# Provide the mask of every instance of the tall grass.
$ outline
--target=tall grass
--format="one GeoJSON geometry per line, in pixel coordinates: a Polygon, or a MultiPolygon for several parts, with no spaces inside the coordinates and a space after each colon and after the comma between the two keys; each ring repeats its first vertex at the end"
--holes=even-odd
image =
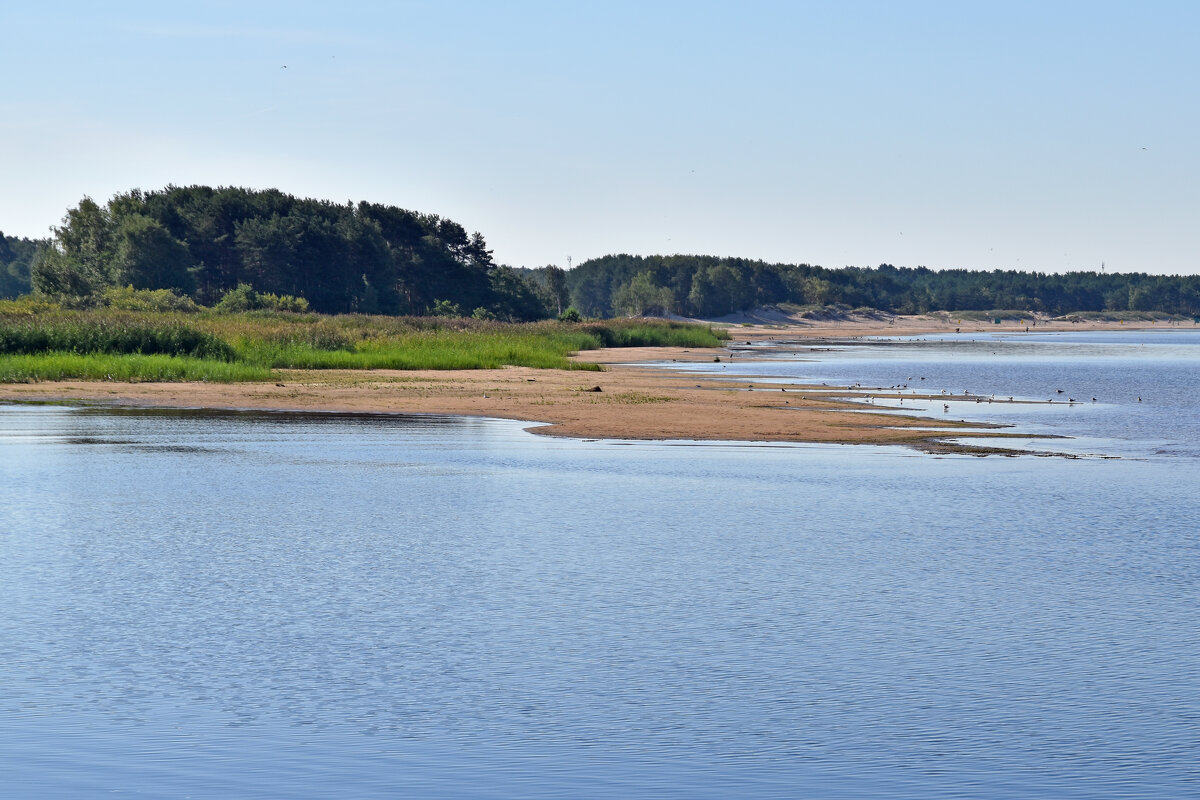
{"type": "Polygon", "coordinates": [[[35,355],[0,355],[0,383],[21,383],[68,380],[74,379],[131,382],[167,382],[190,381],[226,382],[265,381],[271,378],[270,369],[258,365],[164,355],[130,355],[82,354],[63,352],[51,352],[35,355]]]}
{"type": "Polygon", "coordinates": [[[581,330],[596,335],[605,347],[670,346],[683,347],[716,347],[729,337],[725,331],[688,323],[635,320],[597,323],[586,323],[580,326],[581,330]]]}
{"type": "Polygon", "coordinates": [[[108,354],[154,354],[184,356],[203,359],[231,361],[237,356],[231,346],[213,335],[173,321],[161,321],[156,324],[125,316],[72,315],[59,318],[44,318],[30,317],[22,319],[0,320],[0,354],[33,354],[57,351],[81,354],[103,353],[108,354]]]}
{"type": "Polygon", "coordinates": [[[606,347],[665,345],[692,347],[718,346],[725,332],[702,326],[651,320],[615,320],[579,324],[554,321],[520,324],[468,319],[426,318],[250,312],[237,314],[117,311],[110,309],[74,311],[58,308],[32,313],[0,310],[0,357],[40,356],[44,362],[9,360],[0,381],[54,379],[55,373],[64,377],[124,380],[265,380],[269,369],[377,369],[432,370],[485,369],[511,365],[543,368],[599,370],[600,366],[569,360],[572,353],[606,347]],[[184,373],[159,367],[159,362],[132,359],[154,355],[175,356],[184,361],[219,361],[254,368],[254,373],[206,371],[204,377],[170,377],[184,373]],[[99,356],[131,358],[128,368],[114,368],[114,361],[99,356]],[[91,362],[63,360],[67,354],[90,357],[91,362]],[[260,378],[238,377],[250,374],[264,376],[260,378]]]}
{"type": "Polygon", "coordinates": [[[573,362],[567,358],[570,353],[599,346],[595,337],[580,333],[556,335],[494,332],[489,334],[447,331],[415,333],[400,337],[365,340],[348,347],[336,349],[317,348],[303,342],[283,342],[263,340],[242,340],[237,349],[246,361],[278,368],[309,369],[391,369],[414,370],[490,369],[513,365],[541,368],[576,369],[599,369],[596,365],[573,362]]]}

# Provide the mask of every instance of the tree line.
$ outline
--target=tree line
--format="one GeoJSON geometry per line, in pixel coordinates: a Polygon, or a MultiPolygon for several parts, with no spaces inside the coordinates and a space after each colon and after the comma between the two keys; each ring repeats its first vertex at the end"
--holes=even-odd
{"type": "Polygon", "coordinates": [[[30,287],[38,294],[79,297],[94,295],[112,286],[170,290],[209,306],[243,285],[261,293],[302,298],[317,312],[385,314],[470,313],[515,320],[544,318],[558,302],[540,281],[494,262],[483,236],[443,217],[367,202],[341,204],[295,197],[277,190],[260,191],[233,187],[171,186],[159,191],[131,190],[101,205],[86,197],[67,213],[51,240],[37,250],[30,266],[30,287]]]}
{"type": "Polygon", "coordinates": [[[827,267],[710,256],[655,256],[611,255],[589,260],[567,272],[553,265],[530,270],[496,264],[483,236],[447,218],[377,203],[340,203],[296,197],[277,190],[170,186],[158,191],[130,190],[101,205],[86,196],[44,242],[0,236],[0,298],[31,291],[48,296],[93,297],[117,287],[170,291],[204,305],[214,305],[234,291],[283,298],[303,298],[311,309],[325,313],[470,315],[518,321],[579,314],[594,317],[676,314],[710,318],[753,307],[782,303],[868,307],[899,314],[1003,309],[1060,314],[1087,311],[1146,311],[1200,315],[1200,276],[1161,276],[1138,273],[975,271],[958,269],[827,267]]]}
{"type": "Polygon", "coordinates": [[[1011,271],[931,270],[924,267],[906,268],[883,264],[876,268],[849,267],[833,269],[805,264],[787,264],[708,256],[637,256],[622,254],[588,260],[566,274],[573,304],[586,315],[595,316],[677,313],[685,316],[714,317],[759,306],[783,303],[802,305],[842,304],[853,307],[869,307],[897,314],[919,314],[928,312],[1009,309],[1060,315],[1073,312],[1150,311],[1189,315],[1200,315],[1200,276],[1166,276],[1137,273],[1074,272],[1062,274],[1011,271]]]}
{"type": "Polygon", "coordinates": [[[44,241],[7,236],[0,232],[0,299],[12,299],[29,292],[31,285],[30,267],[38,248],[45,245],[44,241]]]}

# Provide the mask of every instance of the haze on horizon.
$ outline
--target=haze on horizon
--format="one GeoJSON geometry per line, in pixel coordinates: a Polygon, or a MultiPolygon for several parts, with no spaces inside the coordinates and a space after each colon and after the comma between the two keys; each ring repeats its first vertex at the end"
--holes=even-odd
{"type": "Polygon", "coordinates": [[[147,1],[0,8],[0,67],[8,77],[0,102],[0,232],[42,238],[85,194],[101,201],[127,189],[199,184],[268,188],[341,202],[367,200],[441,214],[485,235],[498,263],[533,267],[618,253],[725,255],[832,267],[879,265],[1061,272],[1075,270],[1193,274],[1200,272],[1200,156],[1197,151],[1200,5],[1188,2],[955,4],[932,2],[557,2],[238,3],[206,1],[179,7],[147,1]]]}

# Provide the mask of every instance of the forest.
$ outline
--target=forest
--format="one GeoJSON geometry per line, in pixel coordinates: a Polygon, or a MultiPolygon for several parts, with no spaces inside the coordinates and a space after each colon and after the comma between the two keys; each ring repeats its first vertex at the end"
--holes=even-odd
{"type": "Polygon", "coordinates": [[[517,321],[548,317],[552,297],[538,295],[539,286],[511,268],[495,264],[483,236],[443,217],[367,202],[341,204],[295,197],[277,190],[258,191],[234,187],[170,186],[160,191],[131,190],[101,205],[86,197],[68,212],[52,238],[37,249],[29,269],[29,286],[35,294],[60,297],[89,297],[116,286],[140,290],[169,290],[203,305],[213,305],[240,286],[268,295],[304,298],[305,306],[322,313],[409,314],[454,313],[517,321]]]}
{"type": "Polygon", "coordinates": [[[1063,274],[891,266],[833,268],[701,255],[643,256],[620,254],[587,260],[568,272],[552,265],[530,269],[495,264],[483,235],[443,217],[370,202],[340,203],[292,196],[277,190],[170,186],[158,191],[130,190],[101,205],[86,197],[67,213],[48,241],[0,236],[0,299],[28,293],[57,298],[95,298],[120,289],[165,290],[195,304],[244,310],[253,298],[268,298],[276,309],[361,314],[463,316],[516,322],[550,318],[677,315],[710,318],[764,305],[867,307],[896,314],[1004,309],[1060,315],[1076,312],[1153,312],[1193,316],[1200,314],[1200,276],[1167,276],[1138,273],[1071,272],[1063,274]]]}
{"type": "Polygon", "coordinates": [[[675,313],[687,316],[709,318],[760,306],[783,303],[818,306],[837,304],[871,308],[897,314],[1004,309],[1061,315],[1074,312],[1157,312],[1193,316],[1200,313],[1200,276],[1166,276],[1131,273],[1080,272],[1049,274],[1011,271],[931,270],[923,267],[906,268],[883,264],[876,268],[847,267],[838,269],[706,256],[655,256],[611,255],[581,263],[566,275],[573,303],[584,315],[597,316],[675,313]]]}
{"type": "Polygon", "coordinates": [[[9,237],[0,232],[0,299],[10,299],[29,292],[31,284],[30,271],[31,263],[39,247],[46,246],[45,242],[16,237],[9,237]]]}

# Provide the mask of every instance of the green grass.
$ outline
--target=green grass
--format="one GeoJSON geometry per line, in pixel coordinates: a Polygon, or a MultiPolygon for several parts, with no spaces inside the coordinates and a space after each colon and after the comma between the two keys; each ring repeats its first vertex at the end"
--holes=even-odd
{"type": "Polygon", "coordinates": [[[605,347],[652,346],[717,347],[728,334],[706,326],[651,320],[614,320],[584,323],[546,322],[519,324],[483,320],[299,313],[134,312],[109,309],[77,310],[49,307],[33,311],[27,307],[0,310],[0,356],[6,364],[0,382],[80,378],[104,380],[268,380],[270,369],[346,369],[449,370],[498,368],[508,365],[553,369],[601,370],[598,365],[569,360],[572,353],[605,347]],[[176,357],[174,361],[153,360],[151,356],[176,357]],[[211,365],[224,362],[230,369],[221,371],[211,365]]]}
{"type": "Polygon", "coordinates": [[[366,340],[348,349],[326,350],[299,343],[286,344],[249,340],[239,343],[238,351],[246,361],[276,368],[305,369],[378,369],[423,370],[485,369],[514,365],[542,368],[573,369],[600,369],[595,365],[569,361],[567,356],[574,351],[596,347],[595,342],[585,337],[555,337],[531,335],[512,335],[436,332],[416,334],[396,340],[366,340]]]}
{"type": "Polygon", "coordinates": [[[687,347],[717,347],[730,337],[726,331],[698,324],[637,320],[609,320],[601,323],[587,323],[577,326],[580,330],[596,335],[604,347],[668,346],[687,347]]]}
{"type": "Polygon", "coordinates": [[[1013,321],[1030,320],[1034,318],[1034,312],[1016,309],[992,309],[990,310],[974,310],[943,312],[946,317],[956,320],[963,320],[971,322],[991,322],[998,318],[1004,321],[1013,321]]]}
{"type": "Polygon", "coordinates": [[[63,352],[51,352],[35,355],[0,355],[0,383],[23,383],[77,379],[88,380],[134,382],[164,382],[197,381],[220,382],[266,381],[271,378],[271,370],[257,365],[165,355],[132,355],[82,354],[63,352]]]}
{"type": "Polygon", "coordinates": [[[184,356],[203,359],[230,361],[236,357],[233,349],[225,342],[213,335],[173,320],[145,321],[138,317],[124,314],[98,314],[75,313],[54,317],[29,317],[13,319],[0,319],[0,354],[34,354],[50,352],[125,354],[154,354],[184,356]]]}
{"type": "Polygon", "coordinates": [[[572,353],[605,347],[658,346],[715,347],[723,341],[723,333],[706,327],[674,323],[616,321],[579,324],[552,322],[516,324],[470,320],[449,321],[423,318],[329,317],[306,317],[287,320],[261,318],[240,322],[237,330],[226,330],[242,360],[277,368],[304,369],[375,369],[430,370],[490,369],[510,365],[552,369],[600,370],[598,365],[568,360],[572,353]]]}
{"type": "Polygon", "coordinates": [[[1106,311],[1102,312],[1074,312],[1059,318],[1068,321],[1122,321],[1143,322],[1148,321],[1152,322],[1159,321],[1191,321],[1192,317],[1155,311],[1106,311]]]}

